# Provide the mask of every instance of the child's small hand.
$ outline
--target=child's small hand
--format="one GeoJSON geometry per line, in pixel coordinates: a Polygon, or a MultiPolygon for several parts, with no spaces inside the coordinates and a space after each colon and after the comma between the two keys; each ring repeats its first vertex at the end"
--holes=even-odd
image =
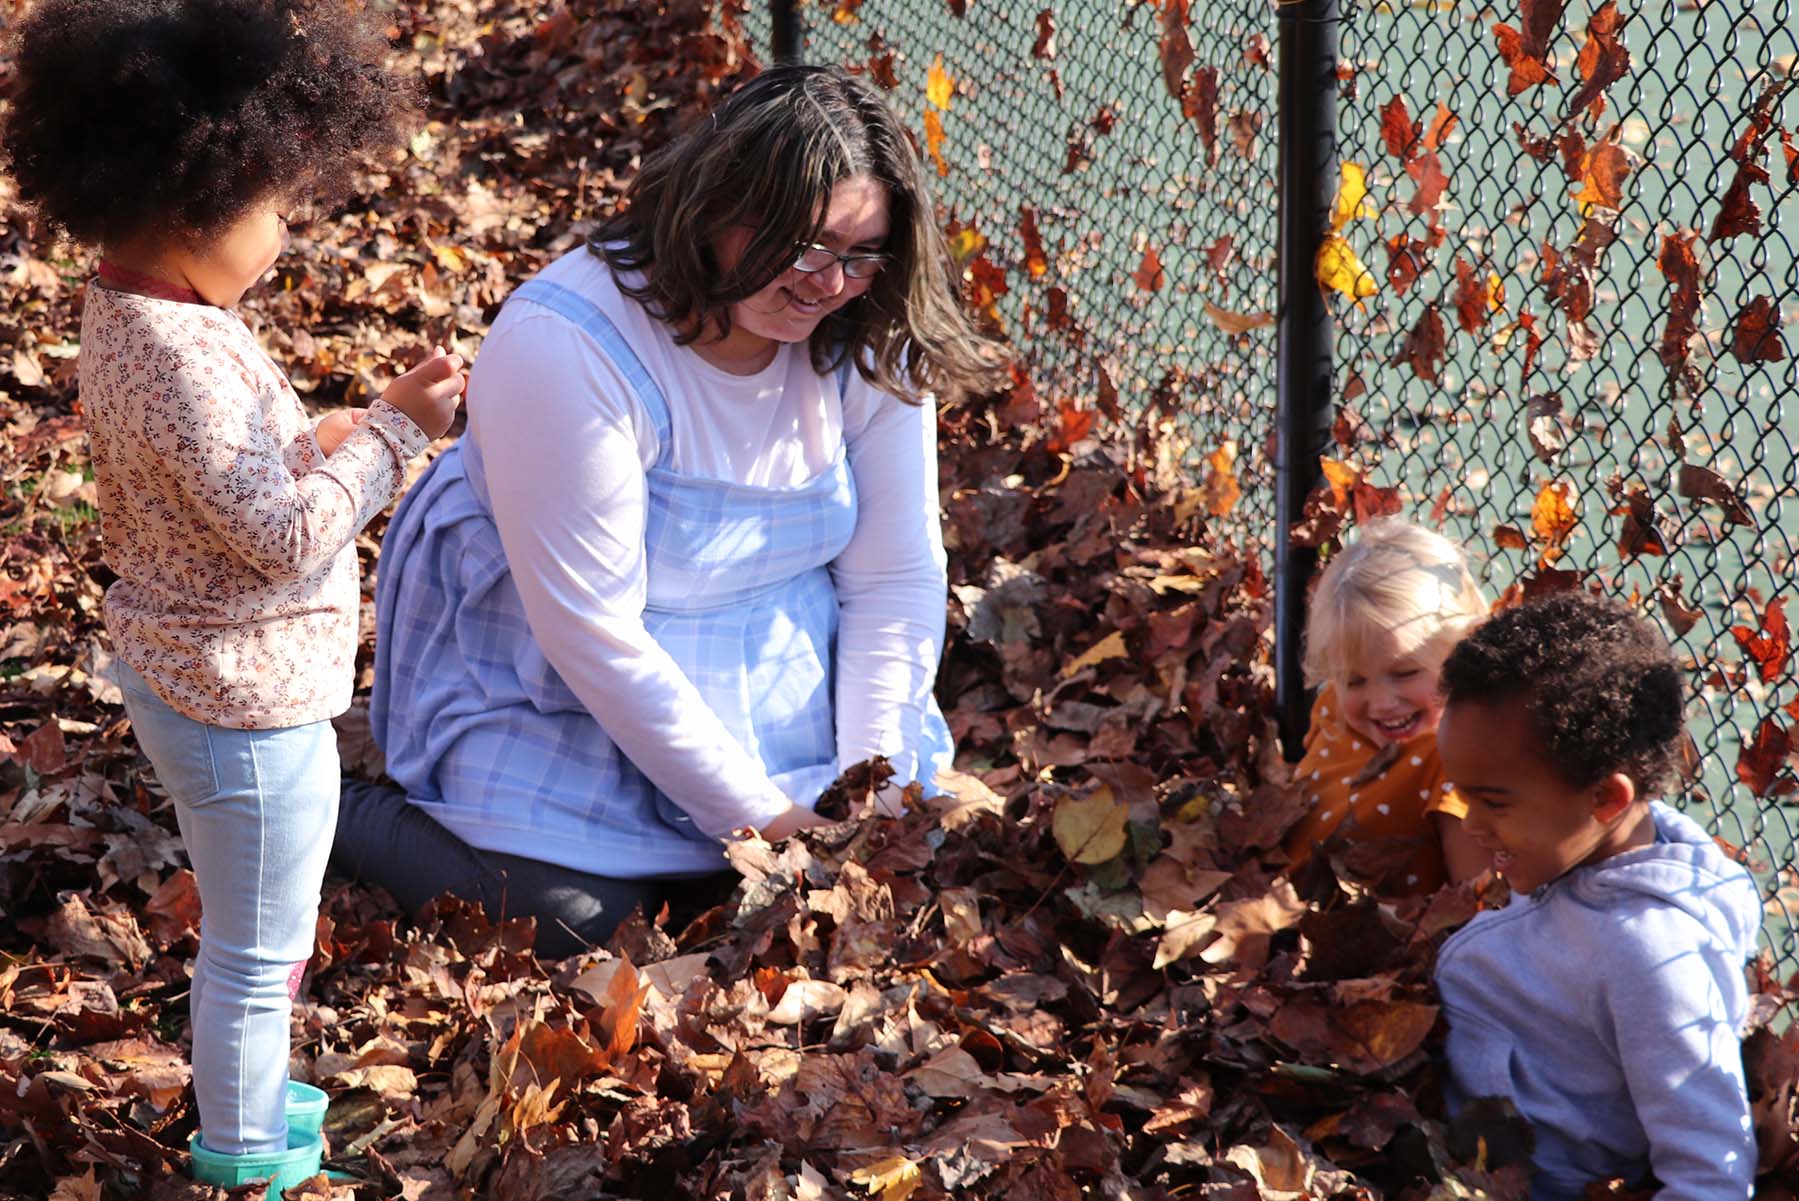
{"type": "Polygon", "coordinates": [[[366,408],[350,408],[332,411],[320,421],[314,431],[322,453],[328,457],[333,454],[355,427],[367,418],[366,408]]]}
{"type": "Polygon", "coordinates": [[[462,369],[464,361],[460,355],[447,354],[440,345],[426,360],[393,381],[382,395],[382,399],[400,409],[430,438],[440,437],[449,429],[468,379],[462,369]]]}

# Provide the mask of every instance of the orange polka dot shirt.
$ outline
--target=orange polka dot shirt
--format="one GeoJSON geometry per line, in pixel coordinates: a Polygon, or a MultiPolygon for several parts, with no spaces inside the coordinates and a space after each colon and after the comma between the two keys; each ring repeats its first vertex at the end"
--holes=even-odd
{"type": "Polygon", "coordinates": [[[1295,782],[1309,803],[1308,813],[1288,836],[1286,848],[1296,868],[1353,814],[1356,838],[1419,837],[1426,841],[1404,873],[1391,880],[1394,891],[1413,895],[1432,892],[1447,881],[1439,834],[1431,814],[1441,812],[1457,818],[1465,817],[1466,803],[1444,776],[1433,731],[1417,735],[1377,759],[1376,747],[1364,736],[1345,725],[1334,688],[1326,686],[1314,702],[1304,756],[1296,770],[1295,782]]]}

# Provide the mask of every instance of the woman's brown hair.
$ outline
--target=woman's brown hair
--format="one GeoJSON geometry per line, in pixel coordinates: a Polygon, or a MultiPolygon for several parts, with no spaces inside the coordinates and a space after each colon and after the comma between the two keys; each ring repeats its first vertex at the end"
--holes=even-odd
{"type": "Polygon", "coordinates": [[[869,175],[888,190],[891,232],[883,250],[889,261],[863,294],[827,317],[809,339],[813,366],[823,375],[852,355],[862,375],[876,387],[915,401],[925,391],[949,398],[990,382],[1005,357],[1000,347],[974,329],[952,288],[947,251],[914,149],[892,109],[870,84],[837,68],[786,66],[769,70],[741,87],[667,146],[647,159],[626,192],[624,207],[592,234],[587,245],[619,275],[641,276],[621,288],[688,344],[709,331],[730,332],[729,305],[749,297],[792,266],[798,246],[818,240],[834,185],[854,175],[869,175]],[[718,236],[738,225],[754,230],[733,271],[722,271],[712,249],[718,236]]]}

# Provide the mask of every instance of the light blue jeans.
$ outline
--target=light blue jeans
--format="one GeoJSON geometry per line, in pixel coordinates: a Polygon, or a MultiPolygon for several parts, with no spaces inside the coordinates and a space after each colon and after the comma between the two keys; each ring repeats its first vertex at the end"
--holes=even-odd
{"type": "Polygon", "coordinates": [[[119,660],[119,682],[136,737],[176,805],[178,824],[198,885],[202,905],[201,936],[190,996],[193,1075],[205,1147],[228,1156],[287,1149],[285,1113],[292,1003],[313,950],[320,893],[338,810],[340,765],[334,731],[328,720],[276,730],[236,730],[207,725],[179,714],[157,696],[139,674],[119,660]]]}

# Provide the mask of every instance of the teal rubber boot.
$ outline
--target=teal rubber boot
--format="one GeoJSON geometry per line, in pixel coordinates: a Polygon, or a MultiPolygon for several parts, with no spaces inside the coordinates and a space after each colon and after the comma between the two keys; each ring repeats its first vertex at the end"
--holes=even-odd
{"type": "Polygon", "coordinates": [[[297,1133],[317,1137],[321,1132],[328,1105],[328,1095],[322,1090],[310,1084],[289,1080],[287,1084],[285,1112],[291,1142],[297,1133]]]}
{"type": "Polygon", "coordinates": [[[230,1188],[256,1181],[268,1180],[268,1197],[277,1198],[287,1188],[320,1173],[323,1147],[319,1134],[290,1130],[288,1150],[240,1155],[227,1155],[212,1151],[203,1145],[198,1131],[190,1138],[189,1149],[192,1160],[191,1175],[196,1181],[230,1188]]]}
{"type": "MultiPolygon", "coordinates": [[[[290,1141],[302,1134],[320,1137],[330,1098],[324,1091],[310,1084],[288,1080],[285,1115],[288,1123],[290,1141]]],[[[327,1169],[326,1176],[333,1181],[349,1181],[361,1179],[353,1174],[327,1169]]]]}

